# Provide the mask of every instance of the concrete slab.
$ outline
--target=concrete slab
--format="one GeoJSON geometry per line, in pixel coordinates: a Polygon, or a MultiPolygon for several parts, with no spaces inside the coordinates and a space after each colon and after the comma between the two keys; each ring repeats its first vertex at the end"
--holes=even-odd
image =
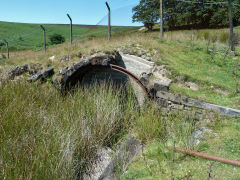
{"type": "Polygon", "coordinates": [[[152,72],[154,65],[154,63],[152,62],[150,62],[142,58],[136,56],[120,53],[121,56],[126,69],[133,73],[134,74],[138,77],[140,77],[142,73],[147,73],[147,74],[152,72]]]}

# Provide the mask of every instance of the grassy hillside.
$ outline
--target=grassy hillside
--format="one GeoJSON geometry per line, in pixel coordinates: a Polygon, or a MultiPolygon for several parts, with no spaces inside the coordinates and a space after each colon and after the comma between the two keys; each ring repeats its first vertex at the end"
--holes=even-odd
{"type": "MultiPolygon", "coordinates": [[[[15,50],[28,49],[38,50],[42,49],[43,41],[43,34],[41,29],[39,25],[37,24],[12,23],[8,22],[0,22],[0,42],[4,39],[5,39],[10,42],[9,43],[9,47],[11,50],[15,50]]],[[[79,39],[83,40],[87,38],[98,37],[107,35],[107,27],[101,26],[96,27],[86,26],[73,26],[73,38],[74,40],[79,39]],[[88,32],[87,34],[85,33],[88,32]]],[[[63,35],[68,43],[70,38],[69,35],[69,26],[67,25],[51,25],[47,24],[43,26],[46,28],[47,38],[47,42],[48,46],[50,46],[49,39],[48,37],[53,34],[56,33],[63,35]]],[[[136,28],[128,27],[113,27],[112,30],[113,34],[123,33],[126,31],[133,30],[136,28]]],[[[5,46],[2,46],[0,50],[5,48],[5,46]]]]}
{"type": "MultiPolygon", "coordinates": [[[[167,148],[170,145],[195,150],[233,159],[240,160],[240,150],[239,118],[228,118],[216,114],[205,121],[197,121],[180,112],[176,114],[170,112],[166,118],[162,114],[161,109],[152,104],[138,110],[135,105],[134,98],[124,98],[132,96],[119,96],[117,90],[105,87],[88,89],[81,89],[74,95],[69,95],[63,99],[50,83],[43,85],[37,83],[31,84],[25,83],[24,78],[13,81],[4,81],[0,89],[0,178],[12,177],[12,179],[38,179],[54,178],[71,179],[83,171],[100,146],[109,146],[115,148],[114,143],[127,135],[131,135],[139,139],[146,145],[146,149],[135,160],[127,172],[120,178],[125,179],[207,179],[211,161],[205,159],[193,158],[179,153],[175,153],[167,148]],[[198,146],[193,147],[189,140],[195,130],[203,126],[212,131],[205,133],[198,146]]],[[[20,51],[12,53],[10,59],[0,60],[0,73],[4,74],[5,70],[17,65],[41,63],[45,68],[51,66],[57,69],[74,64],[85,58],[73,56],[80,53],[87,58],[93,50],[103,51],[124,48],[138,52],[140,47],[146,50],[154,59],[157,66],[163,65],[171,72],[168,76],[173,80],[170,91],[213,103],[240,109],[240,94],[235,92],[237,83],[239,79],[239,56],[233,57],[228,53],[229,49],[227,42],[226,28],[221,30],[182,31],[166,32],[164,38],[159,38],[159,32],[123,34],[116,36],[109,42],[106,37],[93,37],[89,40],[78,42],[71,46],[67,43],[50,48],[45,55],[43,51],[20,51]],[[60,62],[62,55],[70,55],[74,57],[68,62],[60,62]],[[198,90],[189,89],[186,84],[190,82],[194,83],[198,86],[198,90]],[[52,56],[56,56],[55,62],[48,59],[52,56]]],[[[239,168],[215,162],[212,174],[218,179],[240,179],[239,168]]],[[[240,52],[240,48],[236,46],[236,53],[240,52]]]]}
{"type": "MultiPolygon", "coordinates": [[[[67,43],[53,48],[50,48],[46,55],[41,51],[37,52],[29,51],[16,52],[11,54],[11,59],[6,61],[6,66],[10,66],[27,63],[40,63],[60,68],[66,66],[68,66],[81,60],[77,57],[68,62],[60,62],[59,59],[64,55],[72,55],[80,53],[84,56],[86,56],[90,53],[92,49],[99,50],[112,50],[121,47],[138,51],[137,45],[139,45],[148,51],[154,57],[156,65],[165,65],[171,72],[170,78],[174,81],[171,86],[171,90],[195,98],[216,104],[230,107],[240,109],[240,95],[235,93],[238,80],[234,72],[238,66],[239,58],[229,55],[229,48],[227,44],[220,41],[222,34],[225,34],[226,30],[217,30],[218,32],[217,40],[215,40],[216,34],[214,30],[203,30],[201,31],[193,31],[169,32],[165,34],[165,38],[161,39],[158,32],[150,33],[140,33],[140,32],[124,35],[120,35],[113,38],[111,42],[108,42],[106,36],[92,39],[93,40],[86,41],[69,46],[67,43]],[[196,91],[187,87],[187,82],[192,82],[198,84],[198,90],[196,91]],[[52,56],[56,56],[57,61],[52,62],[47,59],[52,56]],[[209,41],[205,39],[208,37],[209,41]],[[206,52],[208,48],[210,51],[206,52]]],[[[240,52],[239,48],[236,46],[236,53],[240,52]]],[[[239,69],[237,74],[239,75],[239,69]]]]}

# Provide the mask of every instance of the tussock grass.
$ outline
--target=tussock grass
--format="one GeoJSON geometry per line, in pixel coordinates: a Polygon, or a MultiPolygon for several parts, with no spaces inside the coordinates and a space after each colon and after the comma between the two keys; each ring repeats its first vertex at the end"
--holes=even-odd
{"type": "Polygon", "coordinates": [[[4,82],[0,89],[0,151],[0,179],[70,179],[80,177],[86,167],[90,165],[91,161],[99,147],[104,146],[111,146],[115,140],[118,140],[131,125],[131,121],[133,117],[136,103],[132,102],[131,95],[124,99],[125,95],[119,96],[119,91],[115,91],[113,87],[100,86],[87,89],[85,88],[77,90],[74,94],[69,94],[65,97],[61,97],[57,91],[48,84],[43,86],[39,84],[29,84],[19,81],[14,82],[4,82]]]}

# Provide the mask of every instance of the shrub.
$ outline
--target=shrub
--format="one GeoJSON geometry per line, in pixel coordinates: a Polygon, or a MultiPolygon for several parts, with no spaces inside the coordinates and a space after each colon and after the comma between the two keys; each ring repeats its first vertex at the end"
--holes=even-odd
{"type": "Polygon", "coordinates": [[[52,45],[56,44],[60,44],[65,42],[65,37],[59,34],[53,34],[49,36],[50,41],[52,45]]]}
{"type": "Polygon", "coordinates": [[[1,46],[5,46],[5,43],[4,42],[0,42],[0,49],[1,47],[1,46]]]}

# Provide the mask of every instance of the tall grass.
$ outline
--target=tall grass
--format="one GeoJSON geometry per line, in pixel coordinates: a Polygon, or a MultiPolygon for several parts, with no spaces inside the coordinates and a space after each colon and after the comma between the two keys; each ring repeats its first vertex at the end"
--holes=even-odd
{"type": "Polygon", "coordinates": [[[111,146],[115,143],[125,134],[133,134],[145,143],[154,140],[164,141],[176,137],[187,138],[190,131],[184,134],[181,130],[192,126],[185,117],[175,116],[162,116],[161,109],[154,104],[147,103],[141,110],[138,107],[136,99],[131,88],[125,89],[117,89],[112,84],[108,85],[104,84],[100,85],[95,84],[91,87],[85,88],[77,88],[74,92],[63,97],[49,84],[29,84],[22,81],[13,81],[9,82],[4,82],[0,88],[0,158],[0,179],[71,179],[80,178],[85,171],[91,164],[96,154],[97,150],[103,146],[111,146]]]}
{"type": "Polygon", "coordinates": [[[23,82],[18,81],[14,82],[4,82],[0,89],[0,166],[0,179],[70,179],[80,177],[85,168],[89,165],[99,147],[109,145],[123,133],[123,131],[131,126],[130,122],[133,117],[135,107],[135,103],[131,101],[130,95],[128,98],[120,98],[125,96],[120,96],[119,91],[115,91],[112,86],[105,86],[95,87],[88,89],[85,88],[77,90],[74,94],[70,94],[65,97],[61,97],[58,92],[49,85],[29,84],[23,82]]]}

